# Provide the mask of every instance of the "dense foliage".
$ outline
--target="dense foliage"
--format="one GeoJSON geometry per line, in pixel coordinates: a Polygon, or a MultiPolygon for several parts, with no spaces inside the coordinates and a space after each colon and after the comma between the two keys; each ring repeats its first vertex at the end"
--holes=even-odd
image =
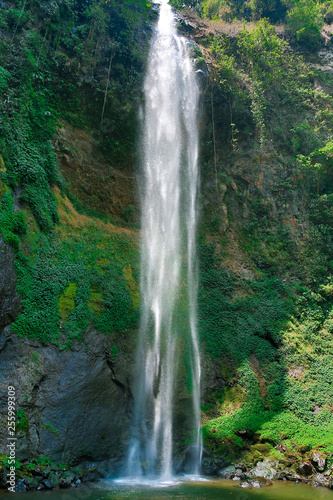
{"type": "Polygon", "coordinates": [[[0,230],[5,240],[16,252],[17,289],[22,298],[23,311],[11,329],[21,335],[69,347],[73,340],[80,340],[89,324],[106,333],[127,330],[136,320],[135,309],[130,290],[136,295],[136,282],[131,271],[124,272],[123,268],[137,270],[136,244],[131,237],[110,234],[109,225],[89,219],[81,228],[81,236],[72,231],[66,238],[59,228],[59,207],[69,189],[59,173],[52,142],[58,123],[66,121],[74,125],[87,128],[95,135],[100,157],[118,168],[124,168],[133,161],[137,126],[136,115],[143,72],[144,54],[141,30],[150,11],[146,2],[128,1],[61,0],[50,2],[21,1],[0,4],[0,28],[3,36],[0,45],[0,151],[1,203],[0,230]],[[55,186],[61,187],[62,195],[55,196],[55,186]],[[19,204],[25,210],[16,210],[19,204]],[[105,262],[104,268],[97,262],[105,262]]]}
{"type": "MultiPolygon", "coordinates": [[[[205,196],[211,201],[205,205],[202,227],[199,302],[200,332],[206,350],[214,357],[222,358],[222,372],[227,386],[209,396],[203,407],[205,440],[208,446],[219,456],[229,455],[254,463],[266,457],[284,459],[277,446],[282,441],[288,454],[296,453],[295,446],[304,446],[307,450],[320,445],[329,452],[333,452],[331,396],[332,344],[332,230],[333,226],[332,181],[332,76],[310,65],[305,58],[295,54],[288,43],[277,35],[274,27],[265,19],[252,26],[243,28],[235,39],[222,33],[204,40],[204,50],[209,49],[213,59],[213,76],[215,84],[208,90],[207,103],[215,119],[215,131],[207,127],[202,151],[203,175],[207,186],[205,196]],[[242,266],[247,269],[247,277],[242,270],[242,266]],[[213,140],[216,152],[212,154],[213,140]]],[[[292,14],[290,10],[286,15],[290,23],[292,14]]]]}
{"type": "Polygon", "coordinates": [[[292,41],[304,49],[311,51],[315,51],[322,45],[321,34],[321,30],[325,22],[331,22],[333,14],[331,2],[324,0],[317,2],[313,0],[172,0],[172,4],[178,9],[187,8],[195,9],[200,16],[213,20],[222,20],[230,22],[237,20],[254,21],[264,18],[268,19],[271,23],[284,23],[287,33],[292,41]]]}

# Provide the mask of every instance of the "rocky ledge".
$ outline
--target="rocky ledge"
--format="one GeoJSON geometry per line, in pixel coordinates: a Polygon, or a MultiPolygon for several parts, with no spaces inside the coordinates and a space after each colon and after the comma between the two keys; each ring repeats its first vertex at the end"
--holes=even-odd
{"type": "MultiPolygon", "coordinates": [[[[63,488],[78,487],[82,485],[98,481],[103,478],[119,474],[121,463],[115,459],[107,460],[100,462],[90,462],[88,461],[80,463],[77,467],[69,468],[62,464],[56,464],[52,463],[46,459],[43,464],[31,462],[26,464],[21,464],[16,471],[16,483],[15,492],[24,492],[34,490],[49,490],[57,488],[63,488]]],[[[7,480],[8,468],[5,466],[0,467],[0,490],[8,488],[7,480]]]]}
{"type": "Polygon", "coordinates": [[[228,462],[218,457],[205,457],[203,460],[202,469],[204,474],[237,481],[240,487],[246,488],[267,486],[271,485],[273,480],[291,481],[297,483],[301,482],[316,487],[325,487],[333,490],[333,466],[329,465],[329,457],[317,450],[308,451],[303,447],[299,447],[293,452],[285,450],[284,458],[277,460],[269,458],[254,463],[244,462],[238,462],[232,465],[228,462]]]}

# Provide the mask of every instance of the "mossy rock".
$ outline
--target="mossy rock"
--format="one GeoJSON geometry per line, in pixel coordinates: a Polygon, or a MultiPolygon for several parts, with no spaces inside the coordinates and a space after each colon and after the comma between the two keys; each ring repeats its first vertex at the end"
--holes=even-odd
{"type": "Polygon", "coordinates": [[[88,307],[96,316],[100,316],[100,315],[104,308],[104,298],[102,293],[97,291],[92,291],[88,300],[88,307]]]}
{"type": "Polygon", "coordinates": [[[245,390],[241,386],[237,385],[230,388],[231,389],[226,389],[224,394],[223,401],[221,405],[220,410],[221,414],[231,414],[242,407],[242,405],[245,399],[245,390]]]}
{"type": "Polygon", "coordinates": [[[75,306],[75,299],[78,287],[76,283],[69,283],[69,284],[60,297],[58,302],[60,317],[62,321],[66,321],[69,317],[70,313],[74,310],[75,306]]]}
{"type": "Polygon", "coordinates": [[[251,450],[253,453],[256,452],[261,453],[259,454],[265,455],[269,453],[270,451],[270,447],[266,444],[259,443],[251,446],[251,450]]]}
{"type": "Polygon", "coordinates": [[[294,465],[295,464],[295,460],[288,459],[284,458],[279,460],[281,464],[287,467],[290,467],[294,465]]]}
{"type": "Polygon", "coordinates": [[[140,297],[138,285],[134,279],[131,265],[127,265],[124,269],[123,274],[126,281],[127,287],[131,294],[133,305],[134,310],[138,309],[140,305],[140,297]]]}
{"type": "Polygon", "coordinates": [[[308,451],[308,446],[304,445],[300,445],[302,446],[297,446],[296,449],[298,453],[303,454],[307,453],[308,451]]]}

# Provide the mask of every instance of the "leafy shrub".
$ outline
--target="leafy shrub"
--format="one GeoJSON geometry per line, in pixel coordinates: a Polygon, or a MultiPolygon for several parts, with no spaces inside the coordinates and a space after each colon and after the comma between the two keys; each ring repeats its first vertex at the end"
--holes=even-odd
{"type": "Polygon", "coordinates": [[[297,0],[293,2],[292,7],[287,16],[288,24],[291,33],[300,45],[311,51],[316,51],[320,47],[321,41],[320,31],[323,25],[323,21],[320,4],[311,0],[297,0]]]}
{"type": "Polygon", "coordinates": [[[221,0],[205,0],[202,5],[204,18],[205,17],[211,19],[218,17],[219,14],[222,6],[222,4],[221,0]]]}
{"type": "Polygon", "coordinates": [[[0,208],[0,231],[4,238],[4,242],[12,246],[14,250],[18,251],[20,249],[21,245],[18,235],[24,235],[27,230],[25,215],[22,211],[18,211],[14,214],[14,201],[12,197],[11,192],[8,191],[3,194],[1,201],[0,208]]]}
{"type": "Polygon", "coordinates": [[[3,92],[8,89],[8,81],[10,77],[10,73],[7,70],[0,66],[0,91],[3,92]]]}
{"type": "Polygon", "coordinates": [[[246,359],[251,353],[255,353],[258,358],[273,360],[277,356],[276,346],[281,340],[281,330],[288,316],[289,306],[283,295],[286,291],[282,282],[274,279],[261,282],[249,281],[243,284],[250,294],[246,298],[230,299],[236,282],[234,277],[223,270],[219,270],[209,247],[201,246],[200,266],[199,307],[199,323],[201,339],[206,343],[206,349],[215,357],[227,353],[240,361],[246,359]]]}
{"type": "Polygon", "coordinates": [[[271,22],[275,22],[280,21],[284,19],[287,11],[287,7],[284,1],[278,0],[252,0],[250,3],[252,11],[252,16],[257,19],[262,17],[264,18],[268,18],[271,22]]]}

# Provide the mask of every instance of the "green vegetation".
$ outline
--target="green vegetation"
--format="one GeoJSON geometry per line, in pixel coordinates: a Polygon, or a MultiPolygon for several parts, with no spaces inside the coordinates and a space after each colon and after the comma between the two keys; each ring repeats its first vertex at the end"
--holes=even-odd
{"type": "MultiPolygon", "coordinates": [[[[315,69],[276,34],[275,28],[266,18],[242,29],[235,38],[222,34],[204,39],[205,50],[209,49],[214,61],[213,80],[206,104],[215,118],[215,132],[207,125],[202,146],[203,178],[207,187],[204,195],[211,201],[205,210],[201,226],[200,249],[199,326],[205,351],[221,361],[221,374],[227,386],[207,397],[203,405],[204,437],[206,444],[214,453],[251,464],[267,458],[285,458],[277,449],[281,442],[289,454],[296,446],[304,445],[307,450],[320,446],[329,454],[333,451],[332,431],[333,427],[331,386],[332,362],[332,230],[333,226],[332,183],[332,142],[331,129],[333,82],[331,77],[315,69]],[[222,192],[225,209],[221,210],[222,192]]],[[[296,2],[286,10],[286,24],[295,32],[289,43],[315,44],[314,39],[304,40],[312,33],[319,35],[323,20],[320,4],[311,3],[313,10],[307,15],[306,4],[296,2]],[[310,19],[319,28],[300,31],[310,19]],[[306,13],[308,18],[296,24],[306,13]]],[[[215,5],[219,2],[204,2],[202,6],[215,5]]]]}
{"type": "MultiPolygon", "coordinates": [[[[106,219],[104,224],[94,218],[82,216],[62,200],[69,190],[59,172],[52,143],[59,119],[75,126],[85,127],[95,135],[99,158],[123,169],[133,161],[137,127],[136,106],[139,101],[145,51],[138,50],[140,42],[136,32],[152,11],[147,3],[127,0],[101,2],[90,0],[84,2],[59,0],[51,3],[18,0],[9,6],[0,7],[0,27],[4,36],[0,44],[0,179],[1,193],[0,231],[4,239],[16,252],[17,291],[21,295],[23,310],[11,329],[20,336],[39,339],[43,343],[52,342],[62,347],[70,347],[73,341],[81,340],[85,330],[91,325],[107,334],[127,330],[136,324],[138,303],[137,279],[137,253],[135,236],[117,232],[106,219]],[[110,68],[106,76],[103,72],[104,64],[110,68]],[[64,213],[63,220],[58,220],[61,209],[64,213]],[[25,210],[17,210],[18,202],[25,210]],[[131,269],[127,277],[125,269],[131,269]]],[[[128,207],[121,224],[126,226],[134,207],[128,207]]]]}
{"type": "Polygon", "coordinates": [[[78,287],[76,283],[69,283],[69,284],[60,297],[58,303],[60,316],[62,321],[67,320],[69,316],[75,307],[75,298],[77,291],[78,287]]]}
{"type": "MultiPolygon", "coordinates": [[[[221,30],[200,40],[202,47],[193,49],[197,69],[206,69],[205,50],[212,60],[210,80],[203,95],[206,120],[203,130],[201,153],[203,204],[203,218],[199,233],[199,281],[198,308],[200,340],[207,354],[219,361],[225,386],[208,396],[203,406],[204,440],[214,453],[255,463],[265,457],[281,458],[276,447],[282,441],[289,451],[293,446],[318,447],[333,454],[333,366],[332,345],[333,323],[333,141],[333,78],[306,60],[322,45],[321,30],[332,9],[329,3],[306,0],[172,0],[176,8],[190,7],[219,26],[219,21],[246,21],[235,36],[228,36],[221,30]],[[277,29],[278,23],[284,22],[284,37],[277,29]]],[[[14,250],[18,292],[22,299],[22,311],[10,329],[21,336],[69,349],[91,328],[112,336],[111,358],[118,359],[117,333],[126,332],[129,339],[138,322],[140,305],[138,235],[135,229],[136,209],[132,202],[114,219],[96,212],[93,200],[89,206],[74,197],[69,184],[61,177],[56,160],[56,130],[66,124],[90,135],[93,146],[89,157],[105,167],[110,178],[114,168],[131,177],[138,129],[137,110],[141,98],[148,24],[156,15],[146,1],[120,0],[52,1],[19,0],[0,8],[0,148],[0,234],[14,250]]],[[[180,370],[189,392],[192,388],[189,347],[184,343],[180,370]]],[[[17,412],[17,429],[28,433],[29,423],[23,408],[17,412]]],[[[187,294],[178,299],[179,323],[186,318],[187,294]]],[[[98,192],[102,185],[97,173],[91,181],[98,192]]],[[[81,163],[73,156],[78,175],[83,175],[81,163]]],[[[33,465],[50,466],[46,457],[33,465]]],[[[48,430],[57,436],[57,430],[46,424],[48,430]]]]}
{"type": "Polygon", "coordinates": [[[204,435],[207,444],[218,455],[231,453],[232,459],[242,457],[252,463],[263,459],[263,453],[253,455],[247,439],[241,439],[243,429],[269,444],[269,457],[277,453],[274,447],[282,441],[289,450],[295,446],[305,445],[309,450],[320,445],[329,453],[333,452],[332,432],[333,428],[333,396],[332,387],[333,359],[332,352],[333,310],[332,277],[328,278],[313,291],[305,286],[286,285],[274,278],[257,281],[247,280],[242,283],[234,276],[218,269],[218,261],[212,255],[213,247],[204,247],[201,258],[202,265],[200,293],[199,292],[200,331],[206,350],[214,356],[221,357],[226,366],[232,366],[232,372],[224,374],[232,388],[211,395],[203,409],[205,422],[204,435]],[[242,291],[242,299],[236,296],[242,291]]]}
{"type": "Polygon", "coordinates": [[[253,353],[261,360],[274,360],[278,354],[274,346],[281,343],[281,331],[284,324],[287,320],[290,307],[287,296],[287,289],[281,281],[274,278],[269,280],[259,281],[248,280],[238,284],[236,279],[226,271],[219,269],[213,254],[213,247],[201,246],[200,262],[202,267],[200,278],[199,306],[201,338],[206,344],[206,350],[214,356],[220,357],[224,354],[229,354],[235,360],[241,361],[253,353]],[[246,292],[246,298],[234,298],[231,293],[240,284],[246,292]]]}
{"type": "Polygon", "coordinates": [[[22,210],[14,212],[14,201],[11,193],[8,191],[2,195],[0,209],[0,230],[5,242],[11,246],[17,251],[22,247],[20,242],[19,235],[24,235],[27,229],[26,225],[25,216],[22,210]]]}
{"type": "Polygon", "coordinates": [[[324,0],[319,1],[309,0],[247,0],[243,1],[235,0],[171,0],[172,5],[179,9],[191,7],[201,16],[207,19],[216,21],[219,20],[230,22],[239,20],[248,21],[257,21],[264,18],[273,23],[278,24],[284,21],[286,28],[286,32],[292,42],[296,44],[303,49],[312,52],[317,51],[323,44],[321,37],[321,31],[324,25],[325,20],[331,21],[331,2],[324,0]]]}
{"type": "Polygon", "coordinates": [[[29,428],[29,422],[26,414],[24,410],[23,409],[19,409],[16,413],[16,432],[19,431],[23,431],[26,433],[28,432],[29,428]]]}
{"type": "Polygon", "coordinates": [[[47,429],[53,434],[57,436],[60,436],[60,433],[49,424],[44,424],[44,428],[47,429]]]}
{"type": "Polygon", "coordinates": [[[11,328],[20,335],[38,339],[43,342],[53,342],[62,347],[71,345],[73,341],[81,340],[84,332],[91,324],[97,329],[105,333],[113,333],[127,330],[136,324],[137,318],[130,292],[123,274],[124,267],[130,263],[134,269],[138,267],[138,258],[135,237],[115,233],[112,225],[96,221],[85,216],[81,217],[66,200],[58,195],[61,218],[57,233],[51,238],[42,234],[36,235],[34,242],[25,241],[32,259],[20,252],[16,262],[16,270],[18,278],[18,290],[22,297],[23,311],[11,328]],[[64,208],[72,210],[70,216],[73,223],[79,218],[81,222],[75,229],[68,225],[64,208]]]}

